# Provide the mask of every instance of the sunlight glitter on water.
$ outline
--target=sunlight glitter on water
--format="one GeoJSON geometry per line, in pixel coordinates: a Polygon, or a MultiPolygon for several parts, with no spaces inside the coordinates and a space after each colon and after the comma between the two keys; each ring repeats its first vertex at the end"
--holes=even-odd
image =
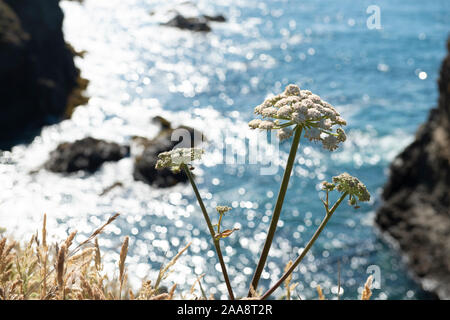
{"type": "MultiPolygon", "coordinates": [[[[78,50],[88,50],[85,59],[75,59],[84,76],[90,80],[88,95],[92,96],[88,106],[78,108],[71,119],[48,127],[28,146],[19,146],[1,156],[0,167],[0,207],[0,224],[17,237],[28,236],[39,228],[44,211],[48,214],[49,229],[54,235],[52,241],[63,240],[69,231],[78,229],[80,241],[116,211],[122,215],[99,240],[105,252],[106,269],[113,271],[124,235],[130,235],[130,255],[127,261],[131,281],[135,286],[143,276],[155,279],[161,263],[166,262],[190,241],[189,256],[183,256],[167,280],[179,283],[180,288],[188,288],[200,274],[207,273],[204,280],[210,292],[225,297],[225,284],[217,285],[220,274],[207,232],[192,193],[186,185],[178,185],[167,190],[159,190],[132,179],[133,159],[125,158],[116,163],[107,163],[94,175],[78,174],[65,177],[42,170],[29,174],[39,168],[58,143],[82,138],[88,135],[125,144],[134,136],[154,137],[159,129],[149,121],[158,114],[177,124],[188,125],[205,132],[209,142],[205,159],[195,170],[201,191],[210,213],[218,205],[230,205],[233,209],[226,226],[240,228],[239,233],[224,242],[230,273],[238,292],[244,293],[267,229],[289,146],[281,146],[281,154],[274,161],[279,170],[273,176],[260,176],[258,165],[241,164],[223,165],[224,145],[231,145],[240,153],[244,147],[243,137],[250,133],[246,124],[252,117],[252,108],[269,95],[278,93],[291,81],[320,94],[337,107],[349,123],[348,140],[342,149],[331,155],[325,153],[320,146],[302,142],[291,186],[292,195],[285,205],[286,210],[263,277],[265,286],[282,272],[285,263],[294,257],[309,236],[321,215],[317,185],[323,180],[343,171],[358,173],[374,195],[385,181],[383,174],[388,164],[398,152],[412,140],[415,128],[426,116],[429,98],[423,98],[420,87],[436,77],[432,67],[411,52],[405,57],[395,53],[395,40],[386,48],[387,56],[371,49],[372,41],[361,47],[360,58],[350,48],[365,42],[367,31],[361,29],[361,18],[348,7],[345,12],[325,1],[323,18],[304,13],[317,12],[317,4],[309,3],[294,6],[289,2],[260,3],[249,1],[197,1],[197,7],[175,1],[152,1],[86,0],[82,6],[72,2],[61,2],[66,15],[64,29],[67,40],[78,50]],[[225,24],[214,23],[210,34],[193,33],[158,25],[171,17],[173,7],[188,14],[206,13],[211,14],[224,13],[228,20],[225,24]],[[123,184],[100,198],[99,193],[118,181],[123,184]],[[402,68],[400,80],[388,78],[397,68],[402,68]],[[427,71],[425,79],[413,72],[420,68],[427,71]]],[[[408,283],[415,293],[417,289],[405,276],[398,257],[377,239],[372,229],[375,200],[357,214],[345,207],[332,223],[324,238],[295,275],[301,282],[298,289],[304,299],[315,297],[315,285],[320,283],[326,294],[336,291],[336,260],[346,268],[343,272],[344,297],[354,298],[366,275],[366,266],[381,263],[387,280],[375,298],[406,297],[406,290],[397,289],[408,283]]]]}

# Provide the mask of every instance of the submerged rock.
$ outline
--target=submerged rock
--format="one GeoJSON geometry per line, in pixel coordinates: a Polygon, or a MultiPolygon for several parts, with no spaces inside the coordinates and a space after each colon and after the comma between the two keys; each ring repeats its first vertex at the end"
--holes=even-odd
{"type": "Polygon", "coordinates": [[[70,173],[82,170],[92,173],[99,169],[104,162],[111,161],[117,161],[125,157],[129,154],[129,147],[120,145],[116,143],[107,142],[102,140],[95,139],[91,137],[89,137],[70,143],[66,142],[59,145],[56,150],[55,150],[50,153],[50,159],[43,165],[47,170],[60,173],[70,173]]]}
{"type": "Polygon", "coordinates": [[[443,62],[440,74],[438,107],[431,110],[427,122],[420,127],[416,134],[415,141],[406,148],[393,162],[390,169],[390,176],[382,195],[384,202],[377,213],[376,222],[381,229],[397,240],[400,248],[405,254],[413,271],[422,284],[424,289],[434,293],[441,299],[450,299],[450,37],[447,43],[449,53],[443,62]]]}
{"type": "Polygon", "coordinates": [[[0,113],[0,148],[9,148],[16,139],[23,137],[25,132],[34,131],[45,124],[53,122],[65,115],[69,97],[79,84],[79,70],[75,67],[72,53],[66,44],[62,31],[63,13],[59,5],[59,0],[47,0],[43,1],[29,0],[0,0],[0,113]]]}
{"type": "Polygon", "coordinates": [[[202,133],[190,127],[182,126],[173,129],[169,121],[161,117],[157,117],[153,119],[160,124],[161,130],[157,137],[151,140],[141,137],[134,137],[134,141],[137,147],[142,151],[136,156],[134,166],[133,176],[135,180],[141,181],[160,188],[170,187],[178,183],[188,181],[186,176],[183,172],[177,173],[173,173],[170,169],[156,170],[155,167],[159,153],[171,150],[175,147],[193,147],[199,145],[204,139],[202,133]]]}

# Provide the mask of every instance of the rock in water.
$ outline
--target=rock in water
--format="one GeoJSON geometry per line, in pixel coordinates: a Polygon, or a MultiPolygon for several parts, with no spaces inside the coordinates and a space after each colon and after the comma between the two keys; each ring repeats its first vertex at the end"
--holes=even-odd
{"type": "Polygon", "coordinates": [[[121,146],[116,143],[107,142],[102,140],[95,139],[91,137],[89,137],[70,143],[63,143],[58,146],[57,149],[50,153],[50,159],[43,165],[47,170],[60,173],[70,173],[82,170],[92,173],[99,169],[104,162],[111,161],[117,161],[125,157],[129,154],[129,147],[125,146],[121,146]]]}
{"type": "Polygon", "coordinates": [[[208,21],[217,22],[226,22],[226,18],[222,15],[211,16],[207,15],[203,15],[202,17],[208,21]]]}
{"type": "Polygon", "coordinates": [[[211,31],[211,29],[207,22],[208,21],[204,18],[198,18],[194,17],[190,18],[187,18],[179,14],[178,13],[175,17],[166,23],[162,24],[167,26],[176,27],[180,29],[185,29],[193,31],[198,31],[207,32],[211,31]]]}
{"type": "Polygon", "coordinates": [[[43,1],[29,0],[0,0],[0,114],[0,144],[9,147],[13,144],[12,140],[22,136],[26,129],[36,129],[65,115],[68,98],[76,86],[79,73],[74,64],[72,52],[67,47],[62,31],[63,13],[59,6],[59,0],[47,0],[43,1]]]}
{"type": "Polygon", "coordinates": [[[440,299],[450,299],[450,37],[447,43],[449,53],[443,62],[438,83],[440,95],[437,108],[431,110],[427,122],[420,127],[413,143],[406,148],[393,162],[390,169],[390,178],[384,189],[382,196],[384,201],[376,216],[376,222],[381,228],[398,241],[401,250],[405,253],[411,267],[425,290],[435,293],[440,299]]]}
{"type": "Polygon", "coordinates": [[[180,147],[193,147],[199,145],[203,140],[203,134],[191,127],[181,126],[175,129],[171,128],[170,122],[161,117],[157,117],[153,120],[159,123],[161,127],[161,131],[155,139],[150,140],[140,137],[134,137],[135,142],[143,147],[143,151],[136,157],[134,167],[133,176],[135,180],[141,181],[160,188],[170,187],[178,183],[187,181],[186,175],[182,172],[178,173],[174,173],[169,169],[157,170],[155,167],[159,153],[172,150],[175,146],[180,147]]]}

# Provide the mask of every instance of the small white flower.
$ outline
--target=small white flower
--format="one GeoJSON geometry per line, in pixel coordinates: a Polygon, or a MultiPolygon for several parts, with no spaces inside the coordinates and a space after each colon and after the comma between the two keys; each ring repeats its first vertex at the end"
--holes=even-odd
{"type": "Polygon", "coordinates": [[[279,111],[274,107],[267,107],[269,108],[265,108],[262,112],[263,113],[261,113],[263,117],[275,117],[277,115],[277,111],[279,111]]]}
{"type": "Polygon", "coordinates": [[[277,116],[281,118],[290,118],[290,117],[292,113],[292,108],[289,106],[282,106],[277,112],[277,116]]]}
{"type": "Polygon", "coordinates": [[[337,138],[339,142],[345,142],[346,140],[346,136],[345,132],[342,128],[338,128],[336,131],[337,135],[338,134],[337,138]]]}
{"type": "Polygon", "coordinates": [[[321,100],[320,96],[319,96],[315,94],[310,94],[308,98],[315,103],[319,103],[323,100],[321,100]]]}
{"type": "Polygon", "coordinates": [[[311,100],[307,98],[307,99],[302,100],[301,105],[301,106],[306,108],[310,108],[314,106],[314,102],[311,100]]]}
{"type": "Polygon", "coordinates": [[[269,130],[273,129],[274,125],[275,125],[273,121],[267,120],[263,120],[265,121],[261,121],[259,125],[259,129],[262,129],[269,130]]]}
{"type": "Polygon", "coordinates": [[[315,128],[312,128],[306,131],[304,136],[310,140],[311,141],[317,141],[321,140],[321,133],[322,133],[319,129],[315,128]]]}
{"type": "Polygon", "coordinates": [[[216,209],[217,210],[219,214],[223,214],[231,210],[232,210],[232,208],[227,206],[217,206],[216,209]]]}
{"type": "Polygon", "coordinates": [[[158,155],[158,160],[155,167],[157,169],[170,168],[173,170],[178,170],[182,164],[188,164],[195,160],[200,160],[204,152],[204,149],[194,148],[178,148],[167,152],[163,152],[158,155]]]}
{"type": "Polygon", "coordinates": [[[328,135],[323,139],[322,140],[322,144],[325,149],[332,151],[336,150],[338,147],[339,140],[333,135],[328,135]]]}
{"type": "Polygon", "coordinates": [[[261,120],[259,119],[255,119],[251,120],[248,124],[251,129],[255,129],[259,128],[259,126],[261,122],[261,120]]]}
{"type": "Polygon", "coordinates": [[[307,118],[305,114],[300,112],[295,112],[293,113],[291,118],[294,122],[298,124],[302,124],[306,122],[307,120],[307,118]]]}
{"type": "Polygon", "coordinates": [[[284,94],[288,96],[299,96],[301,91],[299,87],[298,86],[293,84],[289,84],[285,89],[284,94]]]}
{"type": "Polygon", "coordinates": [[[345,125],[347,124],[346,120],[339,116],[337,116],[335,121],[337,125],[338,124],[341,125],[345,125]]]}
{"type": "Polygon", "coordinates": [[[335,129],[332,127],[346,125],[346,122],[331,104],[321,99],[320,96],[312,93],[308,90],[301,90],[297,85],[288,85],[283,93],[266,99],[261,105],[255,108],[254,112],[269,120],[261,121],[253,120],[248,124],[252,128],[256,128],[268,130],[275,129],[280,130],[278,136],[282,139],[286,139],[291,133],[285,129],[279,127],[285,128],[297,125],[301,126],[307,138],[313,141],[322,141],[324,148],[332,151],[336,149],[340,142],[344,142],[346,138],[345,133],[341,128],[335,129]]]}
{"type": "Polygon", "coordinates": [[[312,94],[312,92],[308,90],[301,90],[300,93],[301,91],[301,95],[306,96],[308,96],[312,94]]]}
{"type": "Polygon", "coordinates": [[[319,120],[321,118],[321,114],[317,109],[313,108],[312,108],[307,111],[307,118],[310,120],[319,120]]]}
{"type": "Polygon", "coordinates": [[[331,128],[332,124],[331,120],[327,118],[326,118],[319,120],[319,127],[324,130],[329,130],[331,128]]]}
{"type": "Polygon", "coordinates": [[[282,129],[278,130],[277,135],[280,140],[281,141],[285,140],[291,137],[293,133],[293,130],[288,128],[280,128],[282,129]]]}
{"type": "Polygon", "coordinates": [[[352,176],[347,173],[343,173],[338,176],[333,177],[333,182],[336,186],[337,190],[344,193],[345,192],[352,196],[356,196],[359,201],[370,201],[370,194],[367,189],[365,185],[361,182],[357,178],[352,176]]]}

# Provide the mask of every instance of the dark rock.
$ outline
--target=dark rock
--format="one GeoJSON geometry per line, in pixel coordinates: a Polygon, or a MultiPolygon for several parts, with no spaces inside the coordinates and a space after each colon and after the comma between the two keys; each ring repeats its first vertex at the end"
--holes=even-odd
{"type": "MultiPolygon", "coordinates": [[[[377,213],[376,222],[380,228],[397,240],[400,248],[405,254],[412,269],[422,284],[424,289],[434,293],[442,299],[450,299],[450,53],[443,61],[438,84],[440,95],[437,108],[431,110],[427,122],[420,127],[413,143],[406,148],[393,162],[390,169],[390,177],[385,187],[382,195],[384,202],[377,213]]],[[[450,38],[447,45],[450,52],[450,38]]]]}
{"type": "Polygon", "coordinates": [[[172,129],[170,123],[165,119],[161,117],[157,117],[153,120],[161,124],[161,130],[157,137],[151,140],[140,137],[135,137],[134,141],[143,148],[142,153],[136,157],[134,167],[133,176],[135,180],[141,181],[160,188],[170,187],[178,183],[188,181],[186,176],[183,172],[177,173],[173,173],[170,169],[156,170],[155,167],[159,153],[172,150],[175,147],[193,147],[199,145],[204,139],[202,133],[190,127],[182,126],[172,129]]]}
{"type": "Polygon", "coordinates": [[[211,16],[207,15],[203,15],[202,17],[206,20],[208,21],[215,22],[226,22],[226,18],[222,15],[211,16]]]}
{"type": "Polygon", "coordinates": [[[75,67],[72,53],[67,46],[62,31],[63,13],[59,6],[59,0],[47,0],[43,1],[29,0],[0,0],[0,96],[2,100],[0,104],[0,148],[7,148],[14,144],[12,141],[21,137],[24,132],[37,129],[44,125],[55,121],[65,115],[68,98],[76,87],[79,76],[79,70],[75,67]]]}
{"type": "Polygon", "coordinates": [[[167,22],[162,24],[163,25],[174,27],[181,29],[185,29],[193,31],[209,32],[211,29],[205,18],[199,18],[195,17],[187,18],[181,15],[182,14],[177,14],[174,18],[167,22]]]}
{"type": "Polygon", "coordinates": [[[112,143],[88,137],[71,143],[63,143],[58,146],[57,149],[50,153],[50,159],[43,165],[47,170],[60,173],[70,173],[82,170],[92,173],[99,169],[104,162],[111,161],[117,161],[125,157],[129,154],[129,147],[125,146],[121,146],[116,143],[112,143]]]}

